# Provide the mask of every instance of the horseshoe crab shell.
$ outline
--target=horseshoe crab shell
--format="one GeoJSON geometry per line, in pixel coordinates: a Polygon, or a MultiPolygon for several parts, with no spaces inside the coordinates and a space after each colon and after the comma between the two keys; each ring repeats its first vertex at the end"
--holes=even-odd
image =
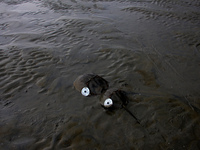
{"type": "Polygon", "coordinates": [[[99,95],[103,93],[107,90],[109,86],[107,81],[101,77],[97,75],[93,74],[83,74],[85,75],[80,75],[74,82],[74,87],[75,87],[77,91],[82,92],[80,93],[84,96],[96,95],[99,95]]]}
{"type": "Polygon", "coordinates": [[[124,106],[128,104],[128,99],[125,92],[121,90],[117,89],[110,89],[108,90],[107,90],[101,98],[100,102],[103,107],[106,108],[122,108],[124,106]]]}

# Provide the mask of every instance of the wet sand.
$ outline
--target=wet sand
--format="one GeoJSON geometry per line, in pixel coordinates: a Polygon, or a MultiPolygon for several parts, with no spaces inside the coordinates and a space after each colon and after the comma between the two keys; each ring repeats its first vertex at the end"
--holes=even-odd
{"type": "Polygon", "coordinates": [[[187,149],[196,150],[200,149],[200,69],[200,12],[198,0],[189,1],[185,0],[177,1],[165,1],[160,0],[144,1],[112,0],[94,1],[86,0],[56,1],[52,0],[36,1],[5,1],[0,1],[0,149],[4,150],[51,149],[97,149],[101,150],[122,149],[144,150],[148,149],[181,150],[187,149]],[[84,97],[73,88],[73,82],[80,74],[93,73],[100,75],[109,82],[110,88],[121,88],[125,90],[129,99],[127,109],[131,111],[140,123],[124,109],[117,109],[113,111],[106,111],[100,104],[100,96],[84,97]],[[133,92],[139,94],[134,96],[133,92]]]}

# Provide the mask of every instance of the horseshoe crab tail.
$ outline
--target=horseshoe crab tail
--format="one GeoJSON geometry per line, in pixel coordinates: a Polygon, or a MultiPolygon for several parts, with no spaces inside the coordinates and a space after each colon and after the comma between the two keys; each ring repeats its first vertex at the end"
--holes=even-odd
{"type": "Polygon", "coordinates": [[[139,125],[140,123],[140,122],[135,116],[132,112],[123,105],[123,108],[136,120],[139,125]]]}

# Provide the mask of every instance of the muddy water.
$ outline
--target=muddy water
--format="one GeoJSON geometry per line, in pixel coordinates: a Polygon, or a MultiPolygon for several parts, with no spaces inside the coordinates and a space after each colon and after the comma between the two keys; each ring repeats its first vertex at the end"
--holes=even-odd
{"type": "Polygon", "coordinates": [[[0,149],[4,150],[33,149],[97,149],[101,150],[120,149],[142,149],[174,149],[178,150],[189,149],[195,150],[200,149],[200,40],[200,5],[199,0],[182,0],[178,1],[170,0],[138,0],[67,0],[63,1],[57,0],[30,1],[14,0],[1,0],[0,5],[0,149]],[[99,97],[84,97],[73,88],[73,81],[80,75],[86,73],[97,73],[109,81],[110,87],[118,87],[126,90],[130,101],[127,107],[140,122],[140,124],[126,111],[122,109],[107,112],[99,105],[99,97]],[[133,96],[133,91],[140,94],[133,96]]]}

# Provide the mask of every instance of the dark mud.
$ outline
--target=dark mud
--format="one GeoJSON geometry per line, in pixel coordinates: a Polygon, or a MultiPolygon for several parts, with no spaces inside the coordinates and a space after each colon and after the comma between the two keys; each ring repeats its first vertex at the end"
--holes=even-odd
{"type": "Polygon", "coordinates": [[[122,0],[72,0],[68,1],[54,0],[35,1],[1,0],[0,5],[0,150],[39,149],[139,149],[174,149],[178,150],[189,149],[196,150],[200,149],[200,69],[200,4],[198,0],[182,0],[178,1],[170,0],[148,0],[144,1],[122,0]],[[100,97],[84,97],[73,88],[73,82],[80,74],[93,73],[100,75],[108,81],[111,88],[119,87],[128,90],[130,100],[127,107],[141,123],[139,124],[125,109],[120,109],[110,112],[100,106],[100,97]],[[130,92],[141,93],[135,96],[130,92]]]}

